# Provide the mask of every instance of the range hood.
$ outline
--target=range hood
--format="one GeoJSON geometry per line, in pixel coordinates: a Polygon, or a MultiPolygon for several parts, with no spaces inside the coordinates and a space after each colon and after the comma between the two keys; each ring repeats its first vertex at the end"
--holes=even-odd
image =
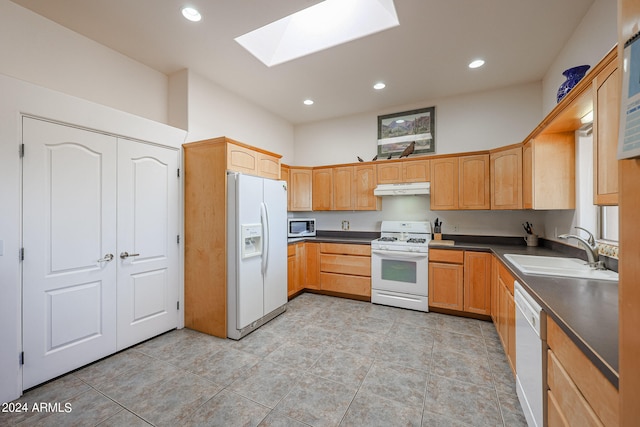
{"type": "Polygon", "coordinates": [[[415,183],[385,184],[378,185],[374,190],[374,196],[389,196],[412,195],[430,195],[430,182],[417,182],[415,183]]]}

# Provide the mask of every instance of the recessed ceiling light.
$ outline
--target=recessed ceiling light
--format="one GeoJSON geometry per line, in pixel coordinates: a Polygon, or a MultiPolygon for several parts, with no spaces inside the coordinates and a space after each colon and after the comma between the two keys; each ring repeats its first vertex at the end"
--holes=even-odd
{"type": "Polygon", "coordinates": [[[470,63],[469,63],[468,67],[473,69],[474,68],[478,68],[484,65],[485,61],[481,59],[476,59],[478,60],[475,60],[470,63]]]}
{"type": "Polygon", "coordinates": [[[203,18],[197,9],[190,7],[183,7],[182,12],[183,16],[190,21],[194,22],[198,22],[203,18]]]}
{"type": "Polygon", "coordinates": [[[314,103],[314,101],[310,99],[307,99],[303,101],[304,104],[310,106],[308,105],[313,105],[314,103]]]}
{"type": "Polygon", "coordinates": [[[266,65],[270,67],[279,64],[375,33],[397,26],[399,22],[393,0],[326,0],[235,38],[238,43],[266,65]]]}
{"type": "Polygon", "coordinates": [[[386,84],[382,82],[377,82],[373,87],[374,89],[379,90],[384,89],[386,86],[386,84]]]}

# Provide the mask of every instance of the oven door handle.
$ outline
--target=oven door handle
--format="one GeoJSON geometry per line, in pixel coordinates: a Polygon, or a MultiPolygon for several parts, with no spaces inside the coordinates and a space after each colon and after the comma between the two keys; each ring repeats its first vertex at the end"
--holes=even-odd
{"type": "Polygon", "coordinates": [[[375,250],[370,251],[374,254],[383,255],[391,258],[402,259],[415,259],[428,258],[428,253],[423,253],[405,252],[397,251],[375,250]]]}

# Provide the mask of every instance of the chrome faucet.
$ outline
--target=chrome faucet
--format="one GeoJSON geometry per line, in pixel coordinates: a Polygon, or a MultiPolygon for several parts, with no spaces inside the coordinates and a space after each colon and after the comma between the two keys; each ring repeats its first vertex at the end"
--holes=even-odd
{"type": "Polygon", "coordinates": [[[578,235],[566,234],[562,234],[558,236],[558,238],[567,239],[572,238],[578,240],[581,244],[586,253],[588,261],[588,265],[593,269],[604,270],[605,268],[604,263],[599,260],[599,256],[598,247],[595,240],[593,234],[586,229],[581,227],[577,226],[573,228],[579,229],[585,231],[589,235],[588,239],[584,239],[584,238],[578,235]]]}

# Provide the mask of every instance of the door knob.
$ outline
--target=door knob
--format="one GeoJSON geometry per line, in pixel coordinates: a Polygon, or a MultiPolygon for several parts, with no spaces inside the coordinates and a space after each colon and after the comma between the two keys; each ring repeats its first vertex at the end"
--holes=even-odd
{"type": "Polygon", "coordinates": [[[107,254],[102,258],[96,261],[99,263],[102,262],[108,262],[114,259],[114,255],[109,253],[110,254],[107,254]]]}
{"type": "Polygon", "coordinates": [[[129,254],[129,253],[125,251],[120,254],[120,258],[123,259],[127,259],[125,258],[138,256],[141,254],[137,253],[133,254],[129,254]]]}

